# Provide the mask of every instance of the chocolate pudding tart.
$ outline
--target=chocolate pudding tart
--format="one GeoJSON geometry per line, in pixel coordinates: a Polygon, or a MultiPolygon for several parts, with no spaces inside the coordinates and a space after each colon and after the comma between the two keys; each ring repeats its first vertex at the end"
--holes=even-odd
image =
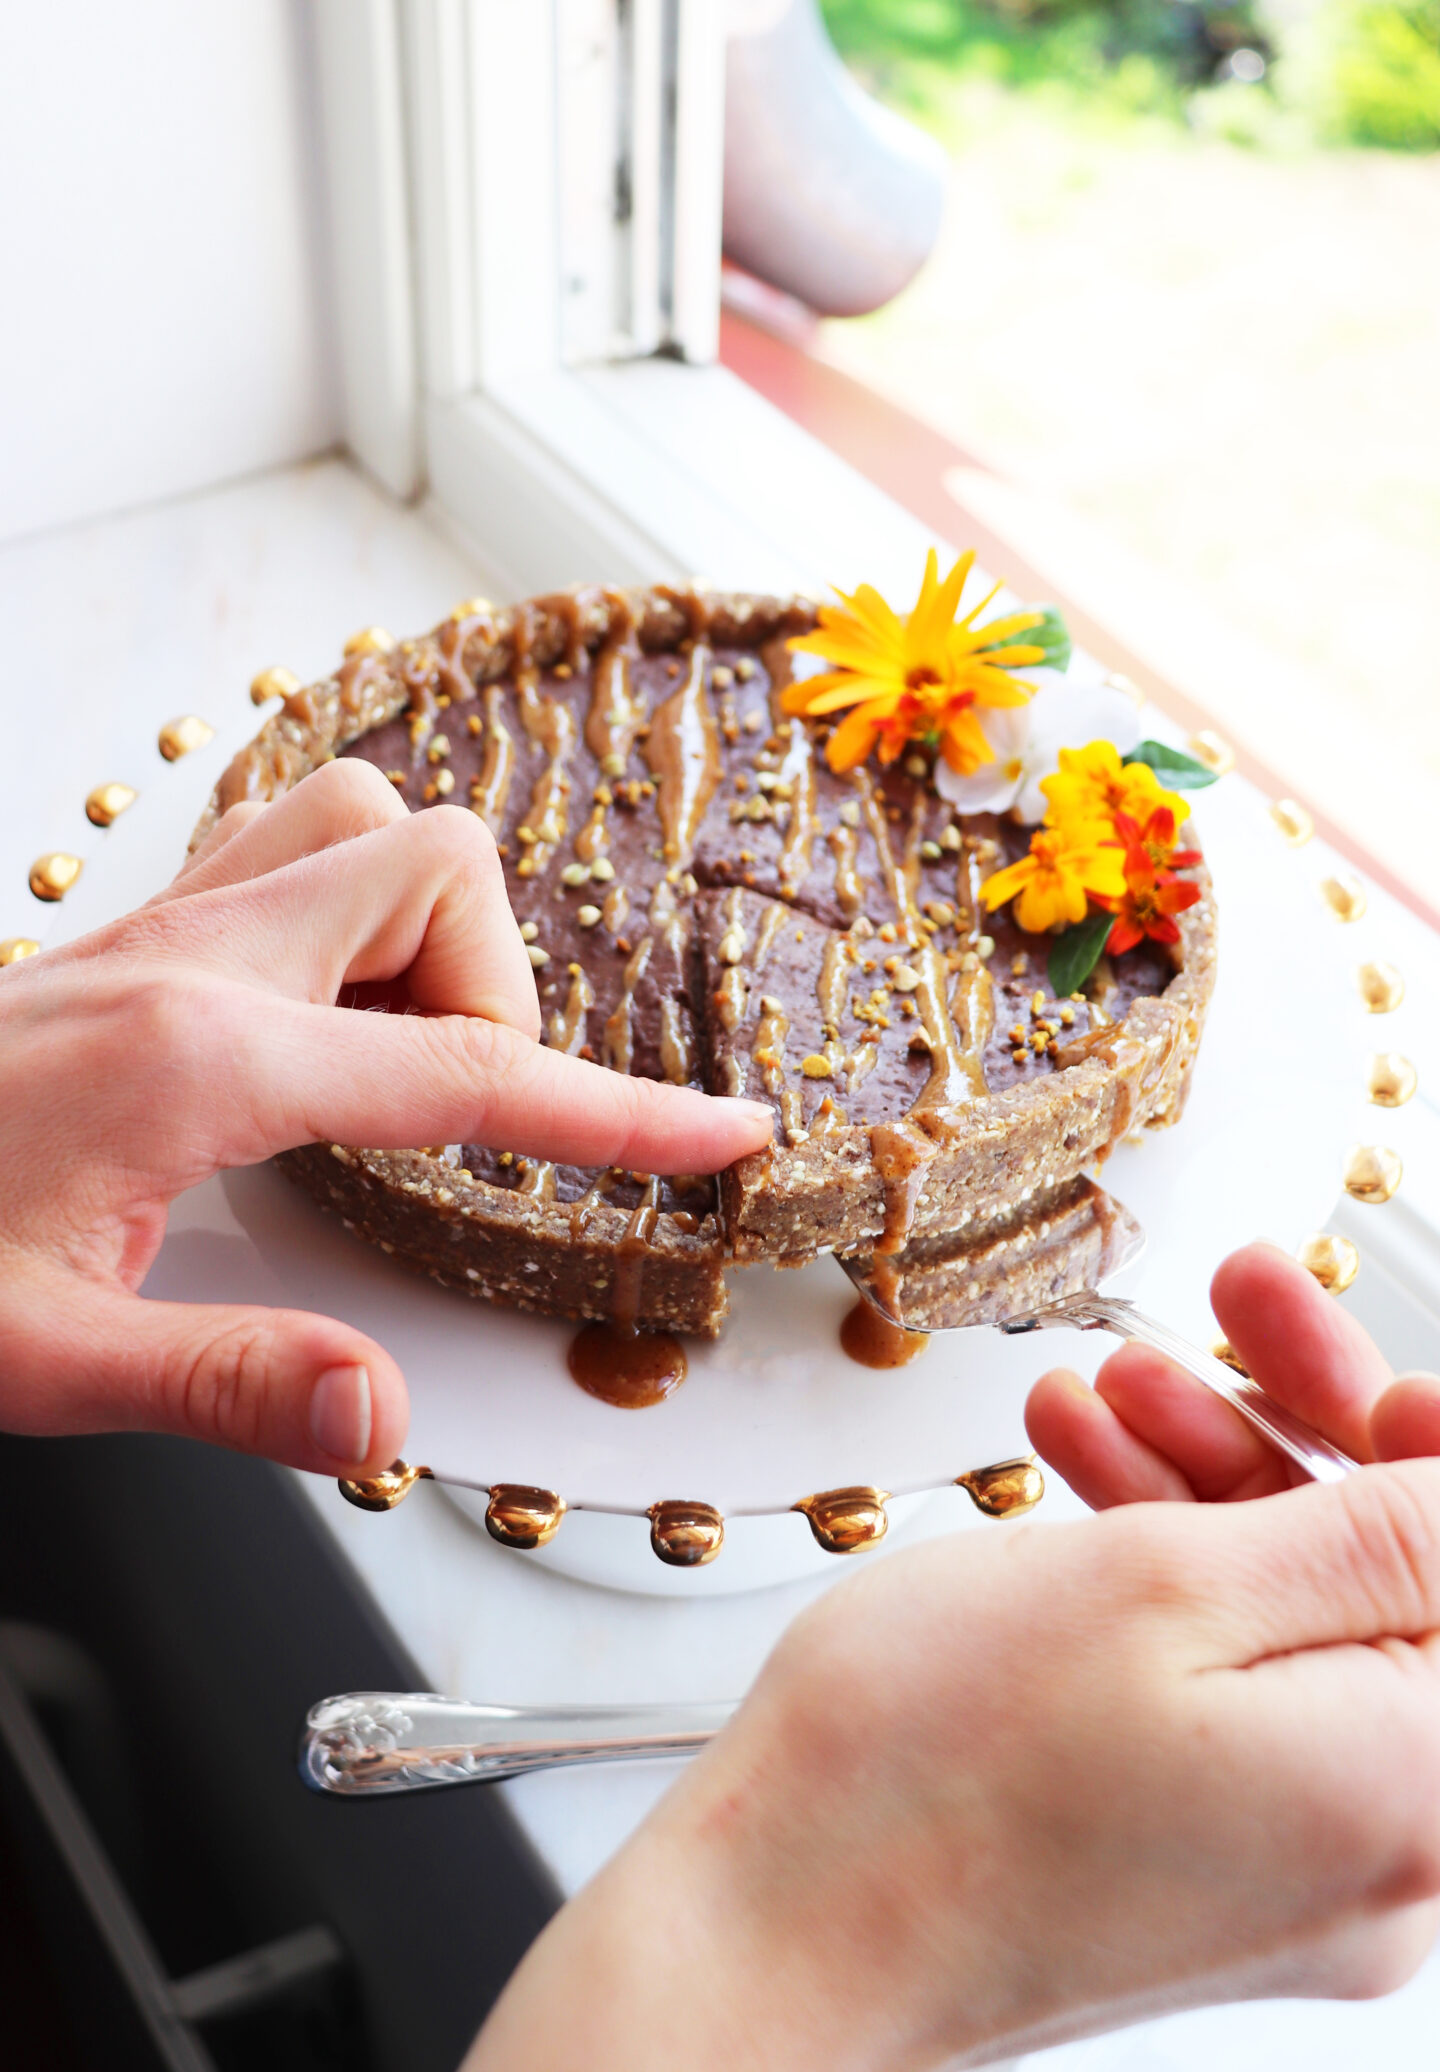
{"type": "Polygon", "coordinates": [[[522,1147],[455,1145],[402,1151],[319,1144],[283,1155],[280,1165],[364,1237],[468,1293],[533,1310],[714,1336],[726,1315],[726,1262],[796,1265],[830,1250],[918,1264],[933,1255],[971,1259],[992,1308],[998,1242],[1054,1207],[1063,1231],[1081,1175],[1133,1129],[1173,1122],[1183,1103],[1214,975],[1214,911],[1202,863],[1182,874],[1199,889],[1170,943],[1148,940],[1099,964],[1083,990],[1057,998],[1046,972],[1053,937],[1021,928],[1010,903],[986,913],[983,882],[1025,854],[1031,833],[1008,814],[961,814],[937,791],[932,754],[835,771],[825,753],[831,723],[785,710],[796,638],[816,628],[817,606],[801,598],[587,588],[498,610],[475,601],[425,637],[396,644],[375,630],[356,638],[334,676],[293,693],[225,772],[195,839],[235,802],[276,797],[332,755],[371,761],[415,811],[443,801],[474,810],[493,832],[537,979],[546,1042],[623,1072],[771,1102],[775,1143],[717,1176],[581,1170],[525,1157],[522,1147]]]}

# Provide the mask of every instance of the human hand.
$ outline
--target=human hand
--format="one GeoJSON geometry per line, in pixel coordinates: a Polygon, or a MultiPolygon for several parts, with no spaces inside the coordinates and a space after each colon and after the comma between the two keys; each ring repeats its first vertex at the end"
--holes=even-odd
{"type": "MultiPolygon", "coordinates": [[[[1036,1383],[1027,1407],[1027,1429],[1037,1450],[1093,1508],[1160,1499],[1226,1502],[1264,1495],[1303,1481],[1303,1471],[1279,1455],[1224,1402],[1151,1349],[1132,1342],[1114,1353],[1099,1370],[1093,1390],[1067,1370],[1054,1370],[1036,1383]]],[[[1440,1454],[1440,1378],[1420,1373],[1396,1378],[1362,1327],[1297,1263],[1274,1247],[1256,1243],[1230,1256],[1215,1274],[1210,1295],[1215,1315],[1249,1371],[1267,1392],[1361,1462],[1440,1454]]]]}
{"type": "Polygon", "coordinates": [[[276,802],[233,807],[169,889],[123,921],[0,972],[0,1428],[34,1434],[138,1428],[191,1434],[329,1474],[376,1472],[398,1455],[409,1417],[404,1379],[388,1352],[352,1327],[311,1313],[148,1301],[136,1293],[161,1244],[170,1200],[211,1175],[317,1139],[391,1148],[446,1141],[482,1142],[569,1162],[666,1172],[717,1170],[769,1140],[769,1108],[627,1077],[542,1047],[534,976],[507,898],[494,843],[476,815],[445,806],[412,816],[377,770],[356,759],[330,762],[276,802]],[[334,1006],[343,986],[395,981],[418,1013],[362,1013],[334,1006]]]}
{"type": "Polygon", "coordinates": [[[551,1925],[524,1963],[475,2048],[469,2072],[514,2062],[627,2064],[638,2072],[699,2059],[800,2072],[901,2072],[998,2058],[1188,2005],[1270,1995],[1359,1996],[1388,1990],[1408,1976],[1434,1940],[1440,1857],[1440,1461],[1370,1468],[1337,1486],[1308,1485],[1238,1507],[1138,1504],[1072,1524],[976,1531],[883,1558],[819,1601],[782,1640],[741,1711],[616,1859],[551,1925]]]}

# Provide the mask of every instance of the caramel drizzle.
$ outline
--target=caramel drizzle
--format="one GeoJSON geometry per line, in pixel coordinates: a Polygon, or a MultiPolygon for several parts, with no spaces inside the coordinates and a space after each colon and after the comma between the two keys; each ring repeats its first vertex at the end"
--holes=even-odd
{"type": "Polygon", "coordinates": [[[654,939],[647,934],[640,942],[630,956],[624,968],[621,994],[615,1008],[605,1022],[602,1046],[602,1062],[611,1069],[629,1075],[633,1057],[633,1006],[635,989],[647,969],[654,939]]]}
{"type": "Polygon", "coordinates": [[[527,664],[516,672],[516,687],[521,720],[529,738],[544,750],[549,760],[533,788],[527,823],[536,838],[521,862],[530,864],[526,876],[540,873],[565,834],[569,782],[565,772],[578,736],[574,717],[567,704],[538,692],[535,667],[527,664]]]}
{"type": "Polygon", "coordinates": [[[526,1173],[515,1191],[521,1194],[547,1201],[553,1201],[555,1197],[555,1164],[550,1160],[534,1160],[527,1163],[526,1173]]]}
{"type": "Polygon", "coordinates": [[[804,1141],[808,1133],[804,1128],[802,1098],[800,1091],[792,1087],[786,1087],[780,1091],[778,1098],[781,1120],[788,1143],[792,1146],[804,1141]]]}
{"type": "Polygon", "coordinates": [[[932,1065],[931,1075],[914,1105],[918,1108],[956,1107],[983,1096],[987,1090],[980,1057],[972,1047],[962,1047],[946,999],[946,972],[944,960],[928,937],[913,957],[920,981],[914,995],[931,1049],[932,1065]]]}
{"type": "Polygon", "coordinates": [[[602,918],[604,925],[611,935],[618,935],[623,927],[629,908],[629,895],[624,885],[615,885],[602,904],[602,918]]]}
{"type": "Polygon", "coordinates": [[[659,1186],[655,1175],[647,1178],[641,1201],[631,1213],[626,1230],[617,1247],[611,1304],[612,1319],[623,1330],[634,1330],[639,1313],[645,1260],[657,1223],[659,1186]]]}
{"type": "Polygon", "coordinates": [[[583,1237],[595,1212],[615,1186],[615,1174],[608,1168],[601,1171],[583,1195],[571,1205],[569,1216],[570,1237],[573,1243],[583,1237]]]}
{"type": "Polygon", "coordinates": [[[594,1005],[596,994],[588,975],[578,962],[569,966],[570,985],[564,1010],[551,1016],[548,1047],[566,1055],[575,1055],[586,1034],[588,1010],[594,1005]]]}
{"type": "Polygon", "coordinates": [[[767,1009],[763,1003],[752,1049],[752,1056],[760,1071],[765,1090],[773,1099],[781,1095],[784,1084],[784,1054],[790,1019],[779,1002],[767,1009]]]}
{"type": "Polygon", "coordinates": [[[915,886],[895,855],[882,799],[878,795],[867,770],[860,766],[852,774],[852,780],[860,797],[863,813],[874,843],[884,880],[902,927],[912,936],[920,932],[915,902],[915,886]]]}
{"type": "Polygon", "coordinates": [[[576,836],[574,844],[575,855],[579,861],[589,864],[607,848],[606,809],[602,804],[595,804],[588,819],[576,836]]]}
{"type": "Polygon", "coordinates": [[[630,663],[638,652],[628,618],[617,635],[602,648],[594,663],[590,704],[585,723],[585,744],[598,762],[612,755],[627,761],[646,716],[645,702],[634,693],[630,663]]]}
{"type": "Polygon", "coordinates": [[[705,676],[710,650],[697,640],[684,681],[655,711],[645,743],[645,757],[658,786],[657,804],[662,828],[664,858],[677,869],[688,864],[704,814],[717,785],[721,767],[719,731],[705,676]]]}
{"type": "Polygon", "coordinates": [[[435,670],[442,688],[454,703],[474,699],[477,688],[463,665],[464,648],[471,633],[483,627],[493,640],[493,623],[485,613],[472,613],[457,619],[448,619],[440,629],[435,670]]]}
{"type": "Polygon", "coordinates": [[[516,762],[515,743],[503,717],[503,689],[493,684],[485,692],[485,749],[481,769],[471,788],[471,804],[498,841],[503,831],[506,807],[516,762]]]}
{"type": "Polygon", "coordinates": [[[780,926],[787,917],[785,909],[778,904],[767,905],[759,925],[751,961],[751,968],[757,977],[762,973],[780,926]]]}
{"type": "Polygon", "coordinates": [[[724,971],[714,995],[714,1003],[719,1021],[728,1032],[733,1032],[744,1018],[747,1001],[747,990],[745,978],[738,966],[728,966],[724,971]]]}
{"type": "Polygon", "coordinates": [[[988,1091],[983,1062],[985,1049],[995,1026],[995,995],[990,974],[976,948],[983,930],[981,888],[984,872],[973,851],[966,850],[957,877],[957,902],[968,913],[967,950],[951,999],[951,1013],[961,1037],[965,1065],[975,1094],[980,1097],[988,1091]]]}
{"type": "Polygon", "coordinates": [[[771,681],[770,704],[773,729],[789,738],[786,752],[777,775],[790,788],[790,813],[778,865],[779,888],[783,897],[793,899],[811,872],[813,842],[818,831],[817,782],[811,731],[802,721],[785,718],[780,702],[782,692],[794,677],[788,646],[780,640],[766,643],[765,658],[771,681]]]}
{"type": "Polygon", "coordinates": [[[828,834],[827,841],[835,857],[835,890],[837,901],[848,920],[862,912],[865,897],[864,886],[856,867],[858,840],[855,830],[842,822],[837,824],[828,834]]]}
{"type": "Polygon", "coordinates": [[[689,1031],[674,998],[668,994],[662,997],[659,1045],[662,1068],[667,1082],[678,1085],[690,1085],[694,1072],[693,1052],[689,1031]]]}
{"type": "Polygon", "coordinates": [[[383,658],[373,653],[359,653],[346,659],[336,673],[340,708],[353,715],[360,711],[363,703],[361,695],[362,686],[374,676],[385,673],[383,658]]]}

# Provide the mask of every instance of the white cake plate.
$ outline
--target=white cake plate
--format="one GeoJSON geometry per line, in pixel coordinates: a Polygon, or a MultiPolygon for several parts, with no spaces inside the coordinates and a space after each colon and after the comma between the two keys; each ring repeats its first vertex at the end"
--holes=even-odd
{"type": "MultiPolygon", "coordinates": [[[[690,1378],[665,1404],[641,1411],[615,1409],[579,1391],[565,1365],[573,1325],[481,1304],[411,1273],[352,1235],[271,1168],[228,1173],[179,1198],[145,1293],[172,1299],[277,1303],[339,1315],[385,1344],[407,1373],[413,1405],[406,1460],[425,1466],[478,1521],[496,1483],[557,1492],[569,1508],[554,1540],[524,1557],[608,1586],[689,1595],[765,1586],[830,1564],[793,1506],[815,1493],[860,1485],[891,1493],[896,1525],[961,1474],[1024,1452],[1023,1397],[1043,1362],[1069,1362],[1088,1376],[1110,1346],[1098,1335],[1049,1335],[1043,1350],[984,1328],[938,1337],[911,1367],[880,1373],[854,1365],[839,1350],[837,1331],[854,1293],[832,1259],[786,1274],[755,1268],[731,1274],[732,1318],[718,1342],[689,1342],[690,1378]],[[677,1571],[652,1558],[646,1513],[665,1499],[707,1503],[726,1520],[726,1543],[714,1565],[677,1571]]],[[[1118,1148],[1103,1181],[1146,1227],[1150,1248],[1125,1285],[1149,1310],[1204,1344],[1214,1335],[1206,1291],[1215,1265],[1235,1246],[1262,1234],[1291,1250],[1325,1221],[1336,1199],[1364,1016],[1348,978],[1344,938],[1255,793],[1233,778],[1196,796],[1196,820],[1216,881],[1221,927],[1220,979],[1186,1117],[1176,1128],[1118,1148]]],[[[189,832],[234,742],[219,741],[168,770],[98,843],[49,940],[70,939],[146,898],[175,871],[189,832]]]]}

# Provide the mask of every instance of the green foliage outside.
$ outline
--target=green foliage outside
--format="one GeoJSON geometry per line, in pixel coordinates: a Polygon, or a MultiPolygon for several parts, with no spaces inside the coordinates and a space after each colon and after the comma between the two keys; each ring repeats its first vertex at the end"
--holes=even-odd
{"type": "Polygon", "coordinates": [[[841,53],[878,92],[942,130],[957,87],[988,83],[1083,107],[1095,117],[1159,116],[1243,143],[1259,145],[1360,145],[1415,152],[1440,149],[1440,0],[1143,0],[821,0],[822,9],[841,53]]]}

